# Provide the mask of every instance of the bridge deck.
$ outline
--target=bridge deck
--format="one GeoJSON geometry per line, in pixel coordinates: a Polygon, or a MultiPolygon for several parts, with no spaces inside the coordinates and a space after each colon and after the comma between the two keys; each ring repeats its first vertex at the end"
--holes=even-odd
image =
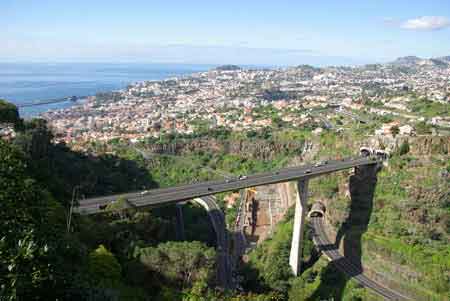
{"type": "Polygon", "coordinates": [[[136,192],[92,198],[79,201],[80,205],[75,211],[81,214],[95,214],[103,211],[99,207],[124,197],[130,204],[136,207],[151,207],[178,202],[215,194],[223,192],[234,191],[244,188],[259,186],[315,177],[358,166],[378,164],[378,161],[368,157],[359,157],[357,158],[349,158],[337,161],[329,161],[325,164],[318,166],[311,164],[300,166],[281,169],[277,171],[250,175],[245,179],[240,180],[234,179],[210,181],[159,189],[150,190],[147,194],[136,192]]]}

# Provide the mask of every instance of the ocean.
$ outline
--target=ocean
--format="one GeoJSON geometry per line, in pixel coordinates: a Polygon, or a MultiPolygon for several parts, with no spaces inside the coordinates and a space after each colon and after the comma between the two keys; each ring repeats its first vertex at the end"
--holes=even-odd
{"type": "MultiPolygon", "coordinates": [[[[25,103],[55,99],[71,96],[83,96],[94,95],[98,92],[116,90],[124,88],[131,83],[147,80],[160,80],[176,76],[182,76],[201,71],[206,71],[216,66],[212,65],[166,64],[140,64],[136,63],[126,64],[100,63],[0,63],[0,99],[5,99],[18,105],[25,103]]],[[[19,109],[21,116],[27,118],[34,117],[48,110],[66,108],[75,104],[70,101],[56,103],[19,109]]]]}

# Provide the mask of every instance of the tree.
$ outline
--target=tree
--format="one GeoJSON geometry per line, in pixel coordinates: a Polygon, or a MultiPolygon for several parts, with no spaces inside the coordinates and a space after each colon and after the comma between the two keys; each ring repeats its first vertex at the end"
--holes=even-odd
{"type": "Polygon", "coordinates": [[[14,124],[15,127],[21,126],[22,122],[22,120],[20,119],[17,107],[13,104],[5,101],[5,100],[0,99],[0,123],[9,123],[14,124]]]}
{"type": "Polygon", "coordinates": [[[197,281],[205,282],[209,281],[214,272],[215,258],[215,250],[199,242],[195,241],[193,242],[169,242],[160,244],[156,247],[145,248],[140,250],[140,260],[146,267],[152,271],[160,274],[173,283],[182,283],[183,287],[190,286],[197,281]]]}
{"type": "Polygon", "coordinates": [[[396,125],[395,125],[391,127],[390,130],[393,136],[394,137],[399,134],[400,131],[398,126],[396,125]]]}
{"type": "Polygon", "coordinates": [[[292,221],[287,222],[292,216],[292,214],[287,214],[284,221],[279,223],[275,232],[272,238],[264,242],[249,254],[249,261],[244,270],[245,276],[245,280],[244,287],[253,291],[261,291],[274,290],[281,293],[286,293],[289,286],[289,280],[293,275],[289,263],[289,256],[292,232],[292,221]]]}
{"type": "Polygon", "coordinates": [[[400,146],[399,151],[399,155],[401,156],[407,154],[410,150],[410,148],[408,140],[405,140],[400,146]]]}
{"type": "Polygon", "coordinates": [[[271,119],[272,121],[272,125],[273,123],[274,127],[279,128],[283,127],[283,123],[284,123],[280,116],[275,116],[271,119]]]}
{"type": "Polygon", "coordinates": [[[88,264],[89,273],[89,277],[92,283],[95,287],[102,288],[112,288],[116,287],[120,284],[121,280],[121,267],[119,263],[112,253],[106,249],[102,244],[97,249],[93,250],[89,255],[88,264]]]}
{"type": "Polygon", "coordinates": [[[64,238],[64,212],[59,204],[53,200],[48,192],[39,187],[35,181],[27,176],[25,159],[18,148],[0,140],[0,295],[5,297],[9,300],[30,300],[38,298],[53,299],[64,291],[66,283],[70,283],[71,272],[64,271],[65,267],[63,256],[68,254],[73,255],[71,245],[64,238]]]}

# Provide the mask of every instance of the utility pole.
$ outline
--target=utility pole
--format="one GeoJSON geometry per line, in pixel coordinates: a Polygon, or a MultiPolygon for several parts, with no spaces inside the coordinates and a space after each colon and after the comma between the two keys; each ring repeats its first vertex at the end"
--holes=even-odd
{"type": "Polygon", "coordinates": [[[72,195],[71,204],[69,210],[68,218],[67,223],[67,233],[69,233],[70,232],[71,218],[73,210],[74,201],[77,195],[78,190],[80,187],[81,186],[77,185],[73,188],[72,195]]]}

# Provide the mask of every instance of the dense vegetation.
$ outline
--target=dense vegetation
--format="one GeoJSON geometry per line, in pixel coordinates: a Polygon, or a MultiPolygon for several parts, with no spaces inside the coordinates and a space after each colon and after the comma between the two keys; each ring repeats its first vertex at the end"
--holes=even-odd
{"type": "MultiPolygon", "coordinates": [[[[375,271],[383,266],[382,272],[389,271],[388,262],[398,263],[401,269],[418,271],[421,276],[416,280],[422,283],[413,290],[408,285],[408,276],[396,280],[408,291],[412,291],[421,298],[438,298],[448,292],[448,227],[449,211],[448,182],[440,173],[450,169],[447,147],[439,143],[429,147],[430,152],[425,156],[421,155],[422,142],[412,145],[404,139],[396,148],[389,163],[378,176],[379,180],[376,190],[372,217],[362,241],[363,261],[367,264],[381,256],[386,261],[378,266],[369,265],[375,271]],[[411,219],[412,212],[416,215],[426,215],[421,223],[411,219]],[[379,256],[368,257],[375,252],[379,256]]],[[[190,136],[181,137],[169,136],[149,144],[176,145],[168,154],[152,155],[153,177],[165,185],[222,177],[209,169],[236,175],[273,169],[287,164],[291,159],[299,156],[307,141],[320,145],[311,160],[322,160],[328,158],[339,158],[353,155],[363,142],[367,129],[374,128],[373,124],[355,126],[351,131],[341,134],[326,131],[317,137],[312,136],[310,130],[296,129],[252,131],[240,134],[232,133],[222,130],[208,134],[200,132],[190,136]],[[277,147],[287,141],[294,142],[285,150],[277,147]],[[256,146],[248,153],[244,141],[256,146]],[[220,145],[212,152],[203,145],[220,145]],[[269,157],[263,150],[267,145],[271,145],[269,157]],[[231,144],[242,146],[236,150],[229,149],[231,144]],[[197,143],[206,139],[205,143],[197,143]],[[205,169],[200,166],[211,167],[205,169]]],[[[336,272],[332,267],[326,266],[320,260],[300,278],[294,279],[287,268],[290,234],[290,224],[288,216],[285,224],[281,223],[273,237],[259,246],[249,257],[249,264],[243,267],[244,285],[246,290],[258,293],[278,292],[286,298],[294,300],[311,300],[334,297],[376,299],[374,295],[336,272]],[[336,279],[342,280],[340,285],[336,285],[336,279]],[[299,290],[304,292],[294,297],[299,290]]],[[[311,189],[314,193],[313,199],[329,199],[330,221],[337,229],[342,223],[349,210],[348,202],[343,195],[342,187],[348,180],[348,173],[318,178],[311,182],[311,189]]],[[[126,154],[121,148],[128,149],[127,156],[131,155],[128,146],[116,146],[117,153],[126,154]]],[[[308,260],[310,252],[306,251],[304,260],[308,260]]],[[[145,149],[149,145],[143,144],[138,147],[145,149]]],[[[233,215],[233,209],[229,209],[228,215],[233,215]]],[[[133,156],[140,156],[133,151],[133,156]]],[[[394,278],[398,276],[392,271],[394,278]]]]}
{"type": "Polygon", "coordinates": [[[4,100],[0,99],[0,123],[8,123],[13,124],[17,127],[21,126],[22,122],[19,116],[18,110],[16,106],[4,100]]]}
{"type": "MultiPolygon", "coordinates": [[[[276,126],[258,131],[235,133],[221,128],[212,131],[204,124],[198,124],[198,131],[190,135],[167,135],[135,145],[112,140],[108,145],[93,143],[87,153],[74,152],[63,144],[52,144],[52,135],[43,120],[21,121],[14,106],[0,102],[0,122],[14,123],[18,136],[11,142],[0,142],[0,295],[8,300],[109,300],[115,298],[126,300],[314,300],[322,299],[376,300],[376,296],[338,272],[334,267],[318,257],[312,245],[310,229],[306,230],[303,258],[304,268],[300,277],[293,277],[288,267],[292,222],[292,212],[279,224],[271,237],[251,252],[239,272],[243,277],[242,285],[246,293],[222,292],[214,289],[216,260],[214,235],[204,210],[193,205],[183,206],[187,241],[177,243],[174,228],[175,208],[170,206],[149,211],[129,211],[124,213],[110,205],[106,214],[93,218],[74,216],[69,230],[67,226],[67,213],[74,188],[78,186],[78,197],[84,197],[170,185],[270,170],[287,165],[294,160],[320,160],[354,155],[368,132],[389,120],[389,116],[374,120],[369,124],[351,124],[345,135],[326,130],[317,136],[311,134],[312,123],[300,129],[276,126]],[[315,144],[314,149],[304,153],[305,145],[315,144]]],[[[444,299],[449,295],[450,253],[450,189],[448,179],[450,161],[445,141],[433,144],[400,140],[388,164],[378,175],[372,214],[362,239],[362,261],[368,269],[388,275],[401,289],[409,291],[420,299],[444,299]]],[[[318,178],[310,183],[313,199],[326,200],[329,223],[337,230],[350,211],[348,200],[344,195],[349,173],[318,178]]],[[[276,112],[271,106],[257,111],[261,118],[276,118],[276,112]]],[[[232,222],[236,207],[226,211],[227,221],[232,222]]],[[[418,113],[424,108],[420,103],[413,103],[418,113]]],[[[424,132],[430,128],[424,123],[424,132]]]]}
{"type": "Polygon", "coordinates": [[[449,116],[450,112],[450,105],[442,103],[435,102],[424,99],[418,98],[414,98],[414,99],[409,105],[412,111],[412,112],[416,113],[420,116],[427,117],[429,118],[435,116],[449,116]]]}
{"type": "MultiPolygon", "coordinates": [[[[74,152],[63,145],[53,145],[52,136],[44,120],[33,120],[24,122],[20,119],[11,119],[12,114],[2,112],[2,122],[15,123],[18,136],[11,142],[0,141],[0,296],[6,300],[198,300],[212,299],[233,300],[270,300],[277,295],[238,294],[216,291],[215,275],[216,255],[212,247],[215,242],[211,226],[204,210],[191,205],[183,207],[186,223],[186,242],[176,242],[174,227],[175,208],[171,206],[146,212],[122,212],[112,203],[105,214],[92,218],[73,215],[70,227],[67,223],[71,198],[76,186],[80,197],[155,187],[159,184],[152,179],[152,171],[143,159],[132,151],[120,153],[121,157],[106,153],[85,154],[74,152]]],[[[9,112],[14,107],[8,104],[2,108],[9,112]]]]}

